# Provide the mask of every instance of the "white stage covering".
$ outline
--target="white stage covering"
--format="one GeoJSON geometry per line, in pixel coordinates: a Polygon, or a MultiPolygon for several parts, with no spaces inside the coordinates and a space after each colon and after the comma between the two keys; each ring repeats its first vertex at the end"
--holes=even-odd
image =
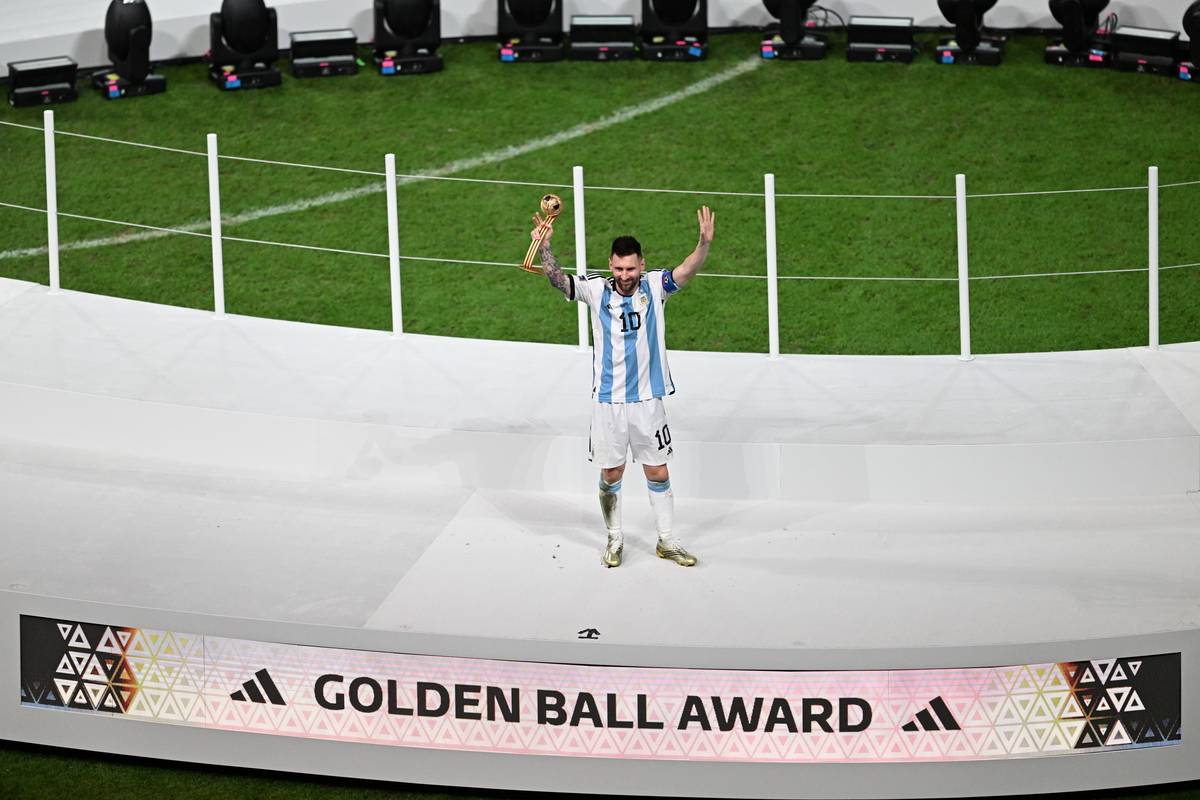
{"type": "Polygon", "coordinates": [[[670,398],[677,532],[701,557],[689,570],[653,556],[653,519],[635,466],[624,488],[627,564],[603,569],[595,470],[584,461],[591,354],[572,346],[463,340],[253,319],[107,298],[0,279],[0,637],[0,679],[12,700],[0,707],[0,738],[192,762],[421,783],[529,790],[704,797],[928,797],[1073,791],[1196,779],[1197,747],[1182,719],[1200,715],[1193,667],[1200,655],[1200,346],[1014,356],[874,358],[672,352],[678,396],[670,398]],[[837,728],[704,730],[678,712],[684,693],[690,703],[771,701],[771,708],[838,709],[837,728]],[[522,692],[524,717],[483,721],[466,706],[418,718],[397,697],[431,679],[477,695],[481,682],[522,692]],[[545,722],[532,711],[549,686],[609,708],[608,724],[545,722]]]}
{"type": "Polygon", "coordinates": [[[977,358],[783,356],[672,352],[678,395],[667,402],[678,456],[672,467],[679,533],[701,556],[701,566],[688,571],[652,557],[653,524],[641,479],[630,471],[625,494],[629,562],[619,570],[603,570],[594,471],[585,461],[590,354],[575,347],[391,334],[205,313],[2,281],[0,293],[0,505],[6,509],[0,587],[25,593],[216,615],[406,632],[565,642],[592,626],[612,644],[816,651],[878,649],[897,651],[1126,636],[1196,627],[1200,579],[1200,433],[1200,346],[977,358]]]}

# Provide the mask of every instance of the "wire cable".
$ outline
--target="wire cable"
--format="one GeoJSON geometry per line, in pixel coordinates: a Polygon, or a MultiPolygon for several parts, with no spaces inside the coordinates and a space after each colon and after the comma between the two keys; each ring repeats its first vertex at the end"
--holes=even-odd
{"type": "Polygon", "coordinates": [[[1146,191],[1148,186],[1143,185],[1139,186],[1079,189],[1053,190],[1043,191],[967,194],[967,199],[1038,196],[1076,194],[1121,192],[1132,191],[1146,191]]]}
{"type": "MultiPolygon", "coordinates": [[[[884,282],[940,283],[957,283],[958,277],[921,277],[842,275],[824,276],[778,275],[779,281],[884,282]]],[[[979,275],[969,276],[970,281],[986,281],[1140,273],[1148,272],[1150,267],[1137,267],[994,275],[979,275]]],[[[239,237],[222,234],[221,239],[225,241],[383,259],[388,258],[388,254],[294,243],[239,237]]],[[[59,211],[58,216],[72,219],[202,238],[212,238],[208,232],[150,225],[59,211]]],[[[402,255],[400,260],[478,266],[516,267],[521,265],[509,262],[402,255]]],[[[739,274],[704,272],[700,276],[724,279],[766,280],[769,276],[758,274],[739,274]]],[[[0,207],[36,213],[47,214],[46,209],[0,201],[0,207]]],[[[1159,271],[1200,267],[1200,262],[1159,266],[1159,271]]],[[[597,273],[610,271],[601,267],[591,272],[597,273]]],[[[69,247],[71,242],[64,242],[63,247],[69,247]]]]}
{"type": "Polygon", "coordinates": [[[227,160],[309,169],[383,177],[386,173],[364,170],[291,162],[280,161],[240,156],[218,154],[218,158],[227,160]]]}

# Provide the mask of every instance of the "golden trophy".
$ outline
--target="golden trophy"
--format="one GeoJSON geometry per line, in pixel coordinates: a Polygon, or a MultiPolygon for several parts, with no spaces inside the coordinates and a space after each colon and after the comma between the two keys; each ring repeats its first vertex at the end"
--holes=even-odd
{"type": "Polygon", "coordinates": [[[548,193],[541,198],[540,206],[541,214],[535,216],[537,223],[531,242],[521,267],[525,272],[541,274],[541,268],[532,266],[536,254],[551,228],[555,220],[562,211],[562,202],[559,196],[548,193]]]}

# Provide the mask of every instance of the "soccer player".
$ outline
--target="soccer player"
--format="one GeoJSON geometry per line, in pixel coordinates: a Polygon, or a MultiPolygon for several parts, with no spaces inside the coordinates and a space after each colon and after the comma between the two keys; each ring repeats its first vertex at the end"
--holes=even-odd
{"type": "MultiPolygon", "coordinates": [[[[551,285],[563,293],[568,301],[584,302],[590,308],[594,357],[589,460],[600,467],[599,501],[608,536],[601,562],[610,568],[621,565],[623,547],[620,498],[627,453],[643,466],[658,533],[656,556],[690,568],[698,562],[672,532],[674,507],[667,463],[674,454],[662,397],[675,392],[667,361],[664,307],[667,299],[689,282],[704,264],[713,238],[714,215],[706,205],[698,211],[699,241],[693,252],[675,269],[646,271],[640,243],[630,235],[614,239],[609,262],[611,277],[566,275],[551,250],[551,229],[540,247],[541,266],[551,285]]],[[[542,220],[540,215],[534,215],[535,230],[542,220]]]]}

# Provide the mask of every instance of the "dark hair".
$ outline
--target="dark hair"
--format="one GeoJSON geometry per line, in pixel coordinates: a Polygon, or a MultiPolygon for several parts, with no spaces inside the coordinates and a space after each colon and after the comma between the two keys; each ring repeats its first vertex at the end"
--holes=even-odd
{"type": "Polygon", "coordinates": [[[617,237],[612,244],[611,255],[621,257],[632,255],[642,256],[642,249],[640,244],[637,239],[632,236],[625,235],[617,237]]]}

